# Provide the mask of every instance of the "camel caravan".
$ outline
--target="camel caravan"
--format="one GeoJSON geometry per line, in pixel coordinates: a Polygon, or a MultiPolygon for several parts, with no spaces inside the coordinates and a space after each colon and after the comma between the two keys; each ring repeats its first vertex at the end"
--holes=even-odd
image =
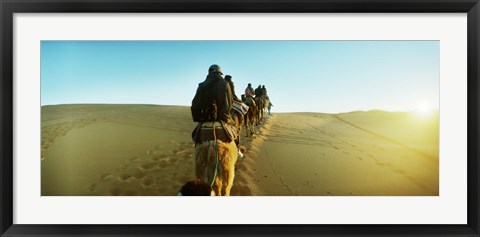
{"type": "Polygon", "coordinates": [[[182,196],[230,196],[230,191],[232,187],[235,174],[235,164],[238,158],[242,158],[246,148],[240,145],[240,136],[243,125],[245,125],[247,137],[256,133],[256,126],[261,124],[272,105],[268,96],[265,86],[259,86],[254,90],[249,83],[240,99],[236,96],[232,76],[228,75],[224,77],[220,66],[214,64],[209,67],[208,74],[205,80],[199,84],[195,95],[192,101],[191,112],[193,121],[198,123],[192,133],[192,138],[195,144],[195,180],[186,183],[177,195],[182,196]]]}
{"type": "Polygon", "coordinates": [[[242,95],[242,100],[249,108],[246,118],[246,123],[245,121],[247,132],[247,137],[255,133],[255,126],[260,125],[265,116],[266,111],[270,105],[270,100],[267,93],[265,86],[261,87],[260,84],[254,91],[250,84],[250,82],[245,90],[245,94],[242,95]]]}

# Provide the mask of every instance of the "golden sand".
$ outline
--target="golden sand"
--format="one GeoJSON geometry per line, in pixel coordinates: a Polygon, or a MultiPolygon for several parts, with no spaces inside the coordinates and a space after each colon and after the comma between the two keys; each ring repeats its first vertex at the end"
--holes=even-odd
{"type": "MultiPolygon", "coordinates": [[[[247,139],[243,128],[241,142],[247,149],[245,156],[237,161],[232,195],[304,196],[319,195],[438,195],[439,190],[438,129],[438,114],[429,118],[419,118],[407,113],[390,113],[379,111],[369,111],[333,115],[316,113],[293,113],[275,114],[267,118],[261,126],[257,127],[257,134],[247,139]]],[[[195,124],[191,119],[189,107],[148,105],[60,105],[42,107],[42,144],[41,195],[79,195],[83,196],[100,195],[176,195],[182,185],[194,177],[194,145],[189,136],[195,124]]]]}

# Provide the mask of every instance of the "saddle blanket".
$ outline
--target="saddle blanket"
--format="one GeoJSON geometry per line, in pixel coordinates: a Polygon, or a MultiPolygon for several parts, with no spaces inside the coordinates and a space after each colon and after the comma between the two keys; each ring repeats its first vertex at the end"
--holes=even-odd
{"type": "Polygon", "coordinates": [[[233,101],[233,109],[240,113],[242,116],[246,114],[248,112],[248,108],[250,108],[244,103],[236,101],[233,101]]]}

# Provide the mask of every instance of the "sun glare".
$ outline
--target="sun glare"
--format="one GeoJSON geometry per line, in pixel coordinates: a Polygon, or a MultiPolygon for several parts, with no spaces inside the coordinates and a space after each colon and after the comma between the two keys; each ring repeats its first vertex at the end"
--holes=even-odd
{"type": "Polygon", "coordinates": [[[418,104],[417,109],[416,107],[415,114],[419,117],[426,117],[430,115],[433,111],[433,110],[432,106],[428,103],[427,102],[423,102],[423,103],[418,104]]]}

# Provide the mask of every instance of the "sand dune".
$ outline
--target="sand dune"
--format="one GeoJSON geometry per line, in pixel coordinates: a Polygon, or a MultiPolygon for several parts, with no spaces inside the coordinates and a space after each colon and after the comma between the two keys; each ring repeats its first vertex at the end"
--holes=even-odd
{"type": "Polygon", "coordinates": [[[415,119],[410,120],[409,116],[404,114],[398,114],[393,117],[404,116],[402,127],[395,121],[389,121],[375,113],[359,113],[335,115],[307,113],[300,114],[276,114],[267,121],[266,129],[262,131],[263,143],[256,158],[256,166],[260,167],[254,175],[257,185],[264,195],[401,195],[438,195],[438,128],[435,134],[429,125],[422,128],[416,126],[409,126],[407,122],[414,123],[415,119]],[[416,139],[423,140],[422,147],[417,147],[411,142],[416,139]],[[404,131],[396,136],[392,130],[404,131]],[[368,118],[361,120],[357,117],[368,118]],[[375,132],[371,131],[374,126],[375,132]]]}
{"type": "MultiPolygon", "coordinates": [[[[243,130],[241,142],[248,148],[244,158],[238,159],[232,195],[274,195],[279,196],[302,195],[438,195],[438,115],[429,120],[418,119],[407,113],[390,113],[379,111],[340,114],[300,113],[275,114],[266,120],[253,137],[246,138],[243,130]]],[[[58,105],[42,107],[42,150],[41,185],[42,195],[144,195],[175,195],[183,183],[194,178],[194,145],[189,136],[195,124],[191,120],[189,107],[148,105],[58,105]]]]}

